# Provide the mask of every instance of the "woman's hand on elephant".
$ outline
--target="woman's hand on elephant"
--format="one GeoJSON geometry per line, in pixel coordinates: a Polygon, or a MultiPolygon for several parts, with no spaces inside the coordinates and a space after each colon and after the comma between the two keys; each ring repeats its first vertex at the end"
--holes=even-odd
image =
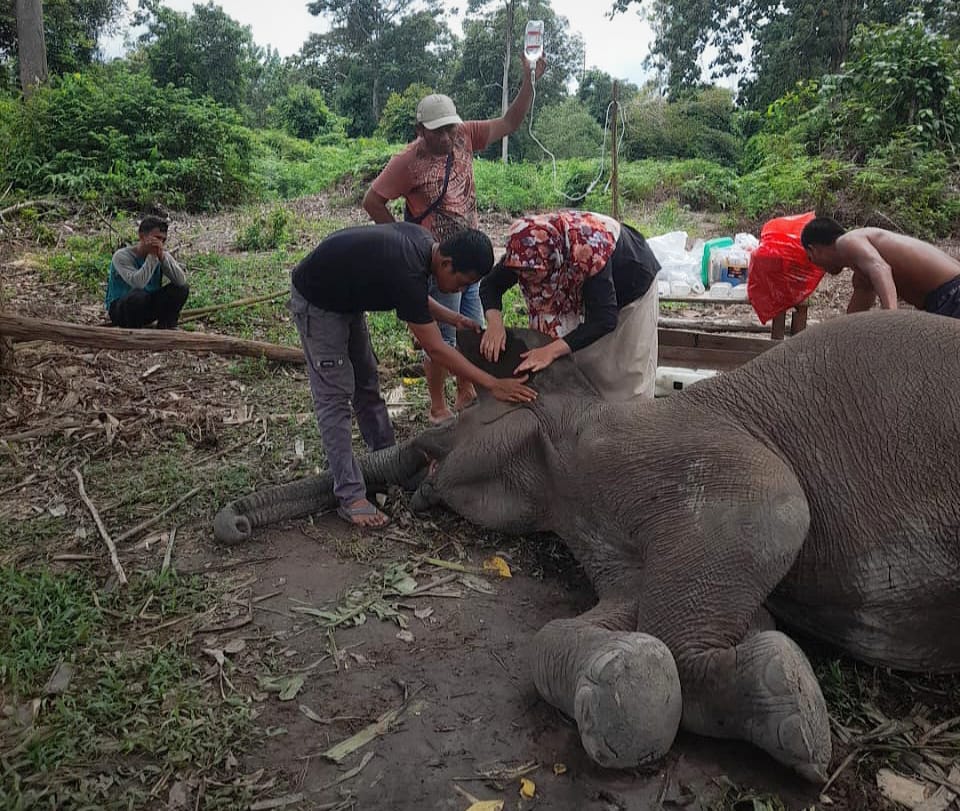
{"type": "Polygon", "coordinates": [[[484,332],[480,344],[481,355],[488,361],[497,362],[506,345],[506,333],[503,324],[490,323],[484,332]]]}
{"type": "Polygon", "coordinates": [[[524,384],[529,377],[525,375],[520,378],[507,378],[499,379],[489,388],[495,399],[505,402],[533,402],[537,397],[537,392],[524,384]]]}
{"type": "Polygon", "coordinates": [[[562,338],[543,346],[521,353],[522,362],[514,371],[515,375],[527,372],[536,372],[545,369],[557,358],[570,353],[569,345],[562,338]]]}

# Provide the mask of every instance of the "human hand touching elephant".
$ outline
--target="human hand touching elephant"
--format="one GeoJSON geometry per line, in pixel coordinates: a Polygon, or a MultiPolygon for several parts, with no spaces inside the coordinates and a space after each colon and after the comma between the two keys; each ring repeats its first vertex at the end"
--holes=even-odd
{"type": "Polygon", "coordinates": [[[544,346],[529,350],[521,354],[522,362],[514,369],[514,374],[518,375],[525,372],[535,372],[540,371],[548,367],[558,358],[570,354],[571,350],[568,344],[562,339],[558,339],[544,346]]]}

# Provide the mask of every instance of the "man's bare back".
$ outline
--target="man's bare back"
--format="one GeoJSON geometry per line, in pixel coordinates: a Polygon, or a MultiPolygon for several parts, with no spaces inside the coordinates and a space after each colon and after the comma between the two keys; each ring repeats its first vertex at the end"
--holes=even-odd
{"type": "Polygon", "coordinates": [[[868,272],[861,270],[858,263],[864,255],[862,242],[869,244],[889,267],[898,297],[920,309],[924,308],[927,295],[948,281],[960,275],[960,262],[933,246],[918,239],[877,228],[864,228],[851,231],[838,238],[836,244],[841,257],[850,257],[845,264],[853,270],[856,275],[866,276],[868,283],[870,278],[868,272]]]}
{"type": "MultiPolygon", "coordinates": [[[[861,228],[845,232],[837,225],[839,232],[829,244],[814,231],[812,236],[805,231],[801,238],[811,260],[829,273],[835,275],[848,268],[853,271],[853,292],[847,312],[855,312],[870,309],[878,296],[883,309],[896,309],[898,297],[919,309],[924,309],[931,293],[960,275],[960,262],[932,245],[915,238],[877,228],[861,228]]],[[[824,218],[818,218],[817,222],[835,223],[824,218]]]]}

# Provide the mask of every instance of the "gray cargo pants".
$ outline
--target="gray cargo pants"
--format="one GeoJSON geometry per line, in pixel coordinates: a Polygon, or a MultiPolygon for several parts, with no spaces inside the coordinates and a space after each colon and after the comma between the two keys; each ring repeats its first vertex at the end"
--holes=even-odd
{"type": "Polygon", "coordinates": [[[319,309],[308,302],[292,285],[289,308],[298,331],[307,363],[309,380],[322,441],[334,482],[334,493],[342,506],[366,497],[366,490],[362,474],[351,447],[351,400],[364,441],[372,451],[394,445],[396,441],[385,403],[380,393],[376,358],[371,345],[364,312],[340,313],[319,309]]]}

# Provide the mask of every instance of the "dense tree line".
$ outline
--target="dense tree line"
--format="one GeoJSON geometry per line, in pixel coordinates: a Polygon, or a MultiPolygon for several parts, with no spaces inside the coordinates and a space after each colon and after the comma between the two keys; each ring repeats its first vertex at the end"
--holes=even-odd
{"type": "MultiPolygon", "coordinates": [[[[137,203],[162,196],[196,208],[221,205],[258,192],[252,160],[265,151],[280,161],[313,161],[291,138],[329,146],[372,136],[397,144],[412,138],[415,104],[426,92],[449,92],[465,119],[497,116],[520,85],[522,31],[527,19],[544,19],[548,32],[549,71],[537,84],[535,108],[524,127],[510,138],[510,160],[544,160],[528,129],[557,157],[594,161],[607,142],[614,76],[583,66],[583,42],[547,0],[468,0],[462,36],[453,34],[441,0],[304,0],[310,10],[331,22],[327,33],[311,35],[291,58],[256,45],[252,33],[212,2],[195,4],[191,13],[174,12],[158,0],[140,0],[135,20],[143,31],[125,57],[105,66],[98,62],[97,38],[118,26],[122,0],[46,0],[43,7],[51,81],[26,103],[16,97],[16,26],[11,3],[0,9],[0,145],[6,157],[0,180],[18,190],[101,193],[107,201],[137,203]],[[194,125],[190,131],[168,121],[165,110],[194,125]],[[151,120],[152,132],[143,132],[140,120],[151,120]]],[[[650,57],[651,79],[642,86],[618,81],[625,131],[621,146],[624,160],[703,160],[702,177],[687,179],[683,199],[694,205],[740,206],[749,212],[789,205],[796,199],[838,208],[854,194],[860,207],[910,199],[917,220],[929,219],[947,231],[960,212],[948,201],[960,175],[955,144],[960,136],[960,13],[954,5],[924,0],[843,0],[831,6],[806,0],[615,0],[621,14],[642,10],[652,20],[657,34],[650,57]],[[712,86],[709,79],[741,71],[736,92],[712,86]],[[752,190],[735,192],[731,177],[756,177],[752,190]],[[748,70],[741,72],[745,32],[753,33],[748,70]],[[717,55],[710,66],[703,59],[708,46],[717,55]]],[[[390,153],[380,146],[355,166],[359,177],[375,172],[390,153]]],[[[275,188],[301,188],[289,170],[270,163],[275,188]]],[[[499,157],[499,143],[485,157],[499,157]]]]}

